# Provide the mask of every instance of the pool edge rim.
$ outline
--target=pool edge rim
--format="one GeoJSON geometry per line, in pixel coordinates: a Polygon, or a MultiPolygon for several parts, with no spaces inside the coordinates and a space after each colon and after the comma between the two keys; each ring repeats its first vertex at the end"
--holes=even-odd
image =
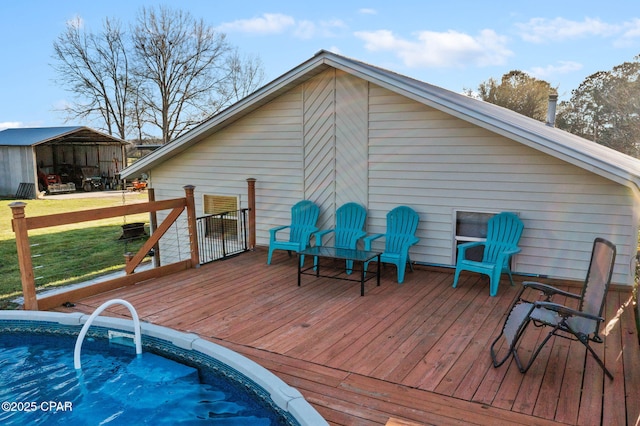
{"type": "MultiPolygon", "coordinates": [[[[253,381],[268,392],[273,402],[281,409],[288,412],[303,426],[328,425],[328,423],[302,395],[297,389],[293,388],[263,366],[238,353],[213,342],[207,340],[194,333],[181,332],[167,327],[140,321],[142,335],[165,340],[182,349],[194,351],[213,358],[229,366],[253,381]]],[[[68,313],[41,311],[0,310],[0,321],[7,320],[39,321],[57,323],[61,325],[76,326],[82,326],[88,320],[90,315],[79,313],[68,313]]],[[[134,332],[133,320],[103,316],[97,316],[91,325],[115,329],[126,332],[134,332]]]]}

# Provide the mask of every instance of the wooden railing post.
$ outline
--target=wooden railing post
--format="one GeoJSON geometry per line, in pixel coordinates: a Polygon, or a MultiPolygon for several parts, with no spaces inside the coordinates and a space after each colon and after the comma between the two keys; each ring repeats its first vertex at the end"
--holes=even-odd
{"type": "Polygon", "coordinates": [[[195,186],[191,185],[188,185],[183,187],[185,194],[188,226],[190,245],[192,267],[199,267],[199,252],[198,245],[197,226],[194,195],[195,186]]]}
{"type": "MultiPolygon", "coordinates": [[[[125,254],[124,252],[125,265],[128,265],[134,257],[134,254],[130,252],[126,252],[125,254]]],[[[127,276],[128,275],[129,275],[133,273],[134,272],[129,272],[125,271],[127,276]]]]}
{"type": "MultiPolygon", "coordinates": [[[[151,211],[150,214],[150,234],[153,234],[157,228],[158,224],[157,215],[157,211],[151,211]]],[[[154,245],[154,254],[153,259],[154,267],[160,267],[160,251],[159,244],[154,245]]],[[[154,188],[147,188],[148,196],[148,201],[152,202],[156,201],[155,196],[155,192],[154,188]]]]}
{"type": "Polygon", "coordinates": [[[16,238],[16,242],[19,265],[24,301],[24,309],[38,311],[38,306],[35,288],[35,284],[28,233],[28,229],[24,210],[26,205],[24,202],[15,202],[8,205],[12,210],[13,219],[12,225],[16,238]]]}
{"type": "Polygon", "coordinates": [[[248,188],[248,207],[249,211],[248,224],[248,247],[250,250],[254,250],[256,245],[256,215],[255,192],[255,186],[256,178],[247,178],[248,188]]]}

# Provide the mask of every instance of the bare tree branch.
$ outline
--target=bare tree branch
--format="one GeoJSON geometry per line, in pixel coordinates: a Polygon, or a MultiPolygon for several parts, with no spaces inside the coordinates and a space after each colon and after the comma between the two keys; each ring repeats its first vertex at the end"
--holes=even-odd
{"type": "Polygon", "coordinates": [[[143,102],[151,117],[150,122],[161,129],[163,141],[166,143],[197,123],[202,119],[201,109],[209,93],[215,91],[219,79],[221,59],[230,49],[223,34],[218,34],[201,20],[196,20],[187,13],[166,8],[142,10],[133,33],[134,47],[138,65],[136,69],[137,74],[145,77],[145,89],[143,102]]]}
{"type": "Polygon", "coordinates": [[[73,93],[77,101],[66,108],[68,119],[84,119],[99,118],[103,123],[102,130],[124,139],[127,133],[126,113],[128,108],[127,104],[131,87],[129,80],[127,52],[123,40],[124,34],[117,22],[106,19],[104,25],[104,31],[96,35],[83,33],[81,20],[77,18],[67,24],[66,30],[54,43],[54,59],[58,60],[54,68],[58,73],[60,83],[73,93]]]}
{"type": "Polygon", "coordinates": [[[99,122],[99,127],[110,134],[114,134],[124,139],[129,135],[141,140],[156,129],[161,133],[163,142],[167,143],[199,123],[204,119],[257,89],[265,77],[259,59],[252,57],[241,58],[237,51],[229,46],[224,35],[187,13],[163,7],[141,9],[136,22],[128,36],[117,22],[106,19],[102,33],[95,34],[84,31],[80,17],[70,23],[54,44],[55,69],[59,77],[58,82],[73,93],[75,101],[66,108],[68,119],[93,119],[99,122]]]}

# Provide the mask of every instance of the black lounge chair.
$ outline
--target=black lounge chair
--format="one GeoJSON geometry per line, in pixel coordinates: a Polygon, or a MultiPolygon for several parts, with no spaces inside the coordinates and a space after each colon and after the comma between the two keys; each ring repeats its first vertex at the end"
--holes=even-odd
{"type": "Polygon", "coordinates": [[[494,367],[500,367],[512,354],[519,369],[523,374],[527,371],[548,340],[553,336],[571,339],[581,342],[592,355],[609,378],[614,379],[612,375],[590,345],[591,342],[602,343],[602,339],[599,335],[599,329],[604,320],[602,314],[616,256],[616,246],[603,238],[596,238],[594,242],[589,269],[580,295],[557,289],[551,286],[535,282],[524,282],[522,289],[510,311],[500,334],[491,345],[491,355],[494,367]],[[528,362],[524,365],[517,351],[526,329],[531,322],[538,327],[549,327],[550,331],[533,352],[528,362]],[[555,303],[551,300],[555,295],[579,300],[577,309],[555,303]],[[528,301],[523,298],[523,293],[528,289],[539,290],[545,296],[544,300],[528,301]],[[494,347],[504,335],[508,347],[506,355],[499,360],[494,347]]]}

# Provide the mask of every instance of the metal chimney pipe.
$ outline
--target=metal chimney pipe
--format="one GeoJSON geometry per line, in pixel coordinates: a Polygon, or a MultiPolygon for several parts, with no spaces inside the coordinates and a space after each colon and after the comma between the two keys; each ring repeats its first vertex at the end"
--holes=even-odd
{"type": "Polygon", "coordinates": [[[556,110],[558,95],[555,93],[551,93],[550,95],[549,93],[549,98],[547,116],[547,120],[546,125],[551,127],[555,127],[556,110]]]}

